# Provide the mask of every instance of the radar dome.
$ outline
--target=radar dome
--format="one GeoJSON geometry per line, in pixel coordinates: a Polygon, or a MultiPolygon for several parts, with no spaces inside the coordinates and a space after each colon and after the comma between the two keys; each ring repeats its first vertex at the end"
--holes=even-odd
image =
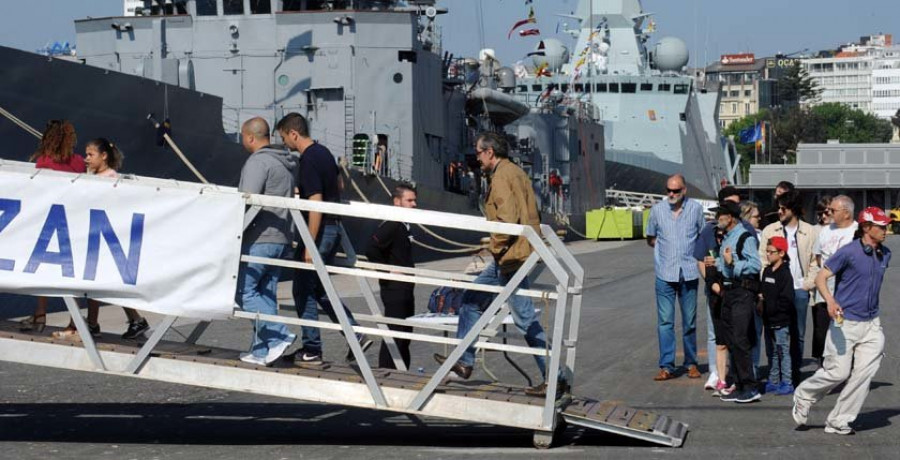
{"type": "Polygon", "coordinates": [[[546,63],[549,70],[553,72],[558,72],[569,59],[569,52],[566,46],[560,40],[549,38],[540,41],[532,54],[532,59],[535,66],[539,67],[546,63]]]}
{"type": "Polygon", "coordinates": [[[654,51],[654,61],[658,70],[665,71],[679,71],[686,66],[689,60],[689,53],[686,45],[681,39],[673,37],[664,37],[656,45],[654,51]]]}

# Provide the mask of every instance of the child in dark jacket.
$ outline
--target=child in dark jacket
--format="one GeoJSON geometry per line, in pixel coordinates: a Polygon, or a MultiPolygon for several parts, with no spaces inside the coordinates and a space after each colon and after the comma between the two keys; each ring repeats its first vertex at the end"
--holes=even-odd
{"type": "Polygon", "coordinates": [[[794,308],[794,291],[787,253],[789,245],[784,237],[776,236],[767,240],[766,255],[769,264],[763,272],[760,296],[762,300],[761,304],[767,342],[774,345],[769,361],[769,378],[765,388],[766,394],[788,395],[793,394],[794,389],[791,383],[791,361],[789,349],[790,339],[789,327],[794,308]]]}

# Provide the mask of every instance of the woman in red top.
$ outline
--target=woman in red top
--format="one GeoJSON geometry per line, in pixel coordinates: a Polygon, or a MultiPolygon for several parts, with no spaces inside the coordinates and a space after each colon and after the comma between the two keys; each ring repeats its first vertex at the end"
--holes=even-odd
{"type": "MultiPolygon", "coordinates": [[[[86,173],[84,158],[74,153],[77,139],[74,127],[68,120],[51,120],[47,124],[36,152],[29,159],[36,162],[36,168],[76,173],[86,173]]],[[[43,297],[38,297],[38,302],[33,316],[22,322],[21,330],[42,332],[46,324],[46,317],[47,299],[43,297]]]]}

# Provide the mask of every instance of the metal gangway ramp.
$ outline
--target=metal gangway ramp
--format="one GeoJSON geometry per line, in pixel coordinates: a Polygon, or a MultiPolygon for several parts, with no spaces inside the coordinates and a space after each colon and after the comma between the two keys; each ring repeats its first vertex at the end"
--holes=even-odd
{"type": "Polygon", "coordinates": [[[108,333],[94,341],[80,313],[76,298],[92,293],[52,291],[63,298],[79,332],[81,343],[52,338],[50,326],[42,333],[20,332],[16,323],[0,321],[0,357],[3,361],[92,372],[309,401],[519,428],[533,431],[535,447],[550,448],[555,433],[570,424],[675,447],[682,445],[688,426],[662,416],[618,404],[557,393],[557,381],[560,376],[573,386],[576,376],[576,359],[584,270],[549,226],[541,226],[541,235],[528,226],[487,221],[480,217],[361,203],[339,204],[239,193],[236,189],[140,177],[128,177],[115,180],[37,170],[30,164],[0,161],[0,180],[23,180],[40,175],[67,182],[66,188],[99,181],[114,191],[116,187],[146,188],[148,194],[169,190],[198,194],[237,196],[247,208],[243,221],[245,229],[263,207],[288,209],[306,247],[316,246],[301,212],[315,211],[348,219],[386,220],[487,233],[503,233],[527,239],[535,250],[506,286],[475,285],[472,275],[376,264],[358,260],[345,231],[342,240],[344,256],[328,267],[314,250],[311,263],[239,255],[241,261],[275,265],[294,270],[315,270],[333,306],[343,303],[330,277],[343,274],[356,278],[370,314],[354,314],[365,326],[352,326],[342,308],[334,308],[339,322],[313,321],[277,315],[264,315],[235,308],[225,319],[263,320],[339,332],[346,338],[359,333],[384,339],[399,370],[371,369],[357,340],[345,340],[357,360],[351,366],[336,363],[314,368],[282,363],[272,367],[249,365],[237,359],[239,351],[196,344],[210,322],[202,320],[183,341],[163,341],[163,337],[179,317],[175,315],[164,316],[145,343],[127,341],[108,333]],[[449,286],[497,294],[471,331],[462,340],[445,336],[456,328],[383,316],[369,283],[370,279],[387,279],[434,286],[449,286]],[[548,365],[546,398],[526,395],[525,387],[494,382],[475,386],[447,380],[451,367],[470,344],[477,349],[529,355],[546,355],[548,365]],[[542,306],[549,306],[548,348],[543,349],[507,344],[500,324],[510,313],[506,300],[513,294],[542,300],[542,306]],[[399,338],[454,347],[447,360],[432,376],[406,371],[393,340],[399,338]],[[514,289],[525,277],[545,270],[549,272],[553,284],[533,285],[531,289],[514,289]],[[387,324],[416,327],[415,333],[388,330],[387,324]]]}

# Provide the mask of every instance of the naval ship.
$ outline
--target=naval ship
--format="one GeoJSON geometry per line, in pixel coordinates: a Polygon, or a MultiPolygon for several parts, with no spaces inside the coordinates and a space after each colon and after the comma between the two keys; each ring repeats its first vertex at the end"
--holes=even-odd
{"type": "Polygon", "coordinates": [[[514,93],[516,98],[533,108],[539,108],[565,100],[588,102],[604,125],[605,151],[605,181],[609,189],[660,194],[664,189],[667,176],[677,173],[683,174],[692,191],[706,197],[714,197],[722,182],[734,183],[737,160],[718,128],[719,91],[715,88],[696,87],[694,78],[683,71],[690,60],[685,42],[675,37],[663,37],[651,46],[650,41],[656,27],[651,14],[644,11],[640,0],[581,0],[574,15],[563,15],[576,26],[565,30],[576,40],[572,51],[556,38],[542,39],[531,54],[534,67],[519,69],[520,78],[514,93]]]}
{"type": "MultiPolygon", "coordinates": [[[[24,161],[34,150],[37,140],[19,125],[41,129],[48,119],[72,120],[82,142],[99,135],[113,139],[126,155],[125,173],[192,181],[199,180],[169,148],[147,117],[160,120],[190,161],[210,183],[234,186],[246,157],[238,141],[241,123],[259,115],[273,124],[288,112],[300,112],[310,120],[312,138],[329,148],[347,168],[355,186],[344,194],[347,199],[388,203],[385,189],[402,180],[418,186],[420,207],[476,215],[485,187],[473,150],[474,135],[485,129],[503,133],[511,123],[524,119],[537,128],[529,134],[511,137],[511,157],[531,174],[546,222],[584,231],[584,212],[604,204],[603,151],[584,156],[580,136],[602,139],[603,125],[581,102],[566,102],[533,114],[526,104],[510,99],[516,79],[487,52],[478,59],[456,57],[444,51],[438,17],[449,12],[431,0],[403,1],[371,0],[338,1],[292,0],[125,0],[123,16],[76,20],[77,56],[56,58],[0,47],[0,59],[6,64],[0,78],[0,107],[19,123],[0,118],[0,132],[7,141],[3,157],[24,161]],[[490,110],[478,101],[508,99],[505,110],[490,110]]],[[[466,241],[477,241],[477,236],[450,235],[451,247],[461,253],[466,241]]],[[[448,244],[438,239],[429,242],[435,247],[448,244]]],[[[351,230],[361,236],[371,228],[351,230]]]]}
{"type": "MultiPolygon", "coordinates": [[[[260,115],[273,124],[286,113],[299,112],[311,120],[311,136],[332,151],[354,181],[344,198],[388,203],[385,190],[400,180],[417,184],[421,207],[477,215],[486,184],[478,169],[472,145],[479,130],[506,132],[513,148],[510,156],[530,174],[545,221],[576,235],[584,231],[585,212],[605,205],[606,188],[658,193],[666,175],[680,171],[701,194],[711,196],[727,170],[714,121],[718,94],[702,94],[680,70],[687,58],[676,39],[663,39],[649,52],[640,3],[635,0],[582,0],[575,18],[581,24],[575,54],[553,39],[541,40],[534,58],[544,69],[503,66],[491,50],[483,50],[477,58],[459,58],[443,50],[440,16],[449,12],[431,0],[125,0],[122,16],[76,20],[77,56],[60,59],[1,47],[0,108],[20,123],[0,118],[0,131],[7,142],[3,157],[24,161],[34,149],[36,141],[20,124],[41,128],[48,119],[71,119],[82,142],[100,136],[112,138],[126,154],[125,173],[192,181],[199,180],[171,150],[148,120],[148,114],[163,122],[188,159],[211,183],[234,186],[246,157],[239,143],[239,129],[244,120],[260,115]]],[[[477,235],[448,235],[451,242],[423,233],[430,246],[461,252],[477,235]]],[[[363,240],[371,228],[350,229],[363,240]]]]}

